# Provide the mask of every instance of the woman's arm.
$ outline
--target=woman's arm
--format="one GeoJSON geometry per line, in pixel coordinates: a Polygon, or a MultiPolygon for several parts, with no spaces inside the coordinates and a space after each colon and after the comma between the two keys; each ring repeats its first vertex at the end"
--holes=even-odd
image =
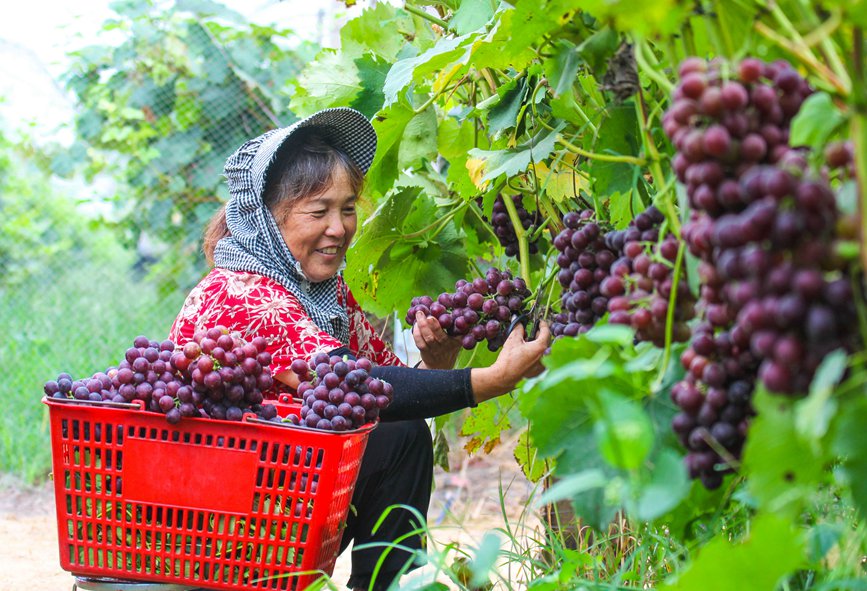
{"type": "MultiPolygon", "coordinates": [[[[524,342],[523,326],[517,326],[507,340],[496,361],[490,367],[455,370],[421,370],[399,366],[376,366],[372,369],[371,374],[387,381],[394,387],[394,401],[380,414],[383,420],[405,420],[419,418],[429,418],[475,406],[479,403],[509,392],[524,378],[538,375],[544,368],[539,361],[548,345],[551,337],[547,324],[542,323],[538,336],[534,341],[524,342]]],[[[299,383],[298,377],[290,371],[274,377],[296,390],[299,383]]],[[[340,355],[348,353],[347,348],[331,351],[340,355]]]]}

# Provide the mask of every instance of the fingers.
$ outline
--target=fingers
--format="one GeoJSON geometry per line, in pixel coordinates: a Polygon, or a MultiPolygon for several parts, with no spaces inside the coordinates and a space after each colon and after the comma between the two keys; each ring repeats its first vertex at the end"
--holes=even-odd
{"type": "Polygon", "coordinates": [[[413,327],[413,335],[417,345],[420,349],[430,344],[441,344],[449,341],[449,337],[435,318],[431,316],[427,316],[422,312],[416,312],[416,321],[413,327]]]}

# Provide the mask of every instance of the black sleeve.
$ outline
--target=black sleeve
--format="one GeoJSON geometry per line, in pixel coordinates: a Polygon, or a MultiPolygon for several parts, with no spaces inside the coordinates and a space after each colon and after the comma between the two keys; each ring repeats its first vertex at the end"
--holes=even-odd
{"type": "MultiPolygon", "coordinates": [[[[381,412],[380,418],[384,421],[394,421],[433,417],[476,406],[472,390],[470,375],[471,368],[455,370],[433,370],[394,366],[375,366],[371,371],[371,375],[389,382],[394,387],[394,397],[392,403],[381,412]]],[[[329,353],[353,357],[346,348],[341,348],[329,353]]]]}

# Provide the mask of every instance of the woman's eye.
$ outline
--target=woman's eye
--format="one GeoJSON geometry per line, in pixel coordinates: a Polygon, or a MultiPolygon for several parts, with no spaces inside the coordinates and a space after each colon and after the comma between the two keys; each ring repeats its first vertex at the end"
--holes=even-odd
{"type": "Polygon", "coordinates": [[[350,207],[344,208],[344,215],[355,215],[356,213],[356,209],[353,205],[353,207],[350,207]]]}

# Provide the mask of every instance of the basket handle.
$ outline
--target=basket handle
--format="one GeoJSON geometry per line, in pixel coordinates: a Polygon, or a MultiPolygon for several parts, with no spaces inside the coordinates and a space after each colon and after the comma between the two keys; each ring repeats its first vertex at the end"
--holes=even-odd
{"type": "Polygon", "coordinates": [[[71,405],[90,406],[114,408],[143,411],[144,409],[144,403],[140,400],[134,400],[128,403],[124,403],[109,401],[96,401],[82,400],[71,398],[60,398],[48,397],[47,395],[42,397],[42,402],[48,405],[54,404],[65,405],[63,404],[71,405]]]}

